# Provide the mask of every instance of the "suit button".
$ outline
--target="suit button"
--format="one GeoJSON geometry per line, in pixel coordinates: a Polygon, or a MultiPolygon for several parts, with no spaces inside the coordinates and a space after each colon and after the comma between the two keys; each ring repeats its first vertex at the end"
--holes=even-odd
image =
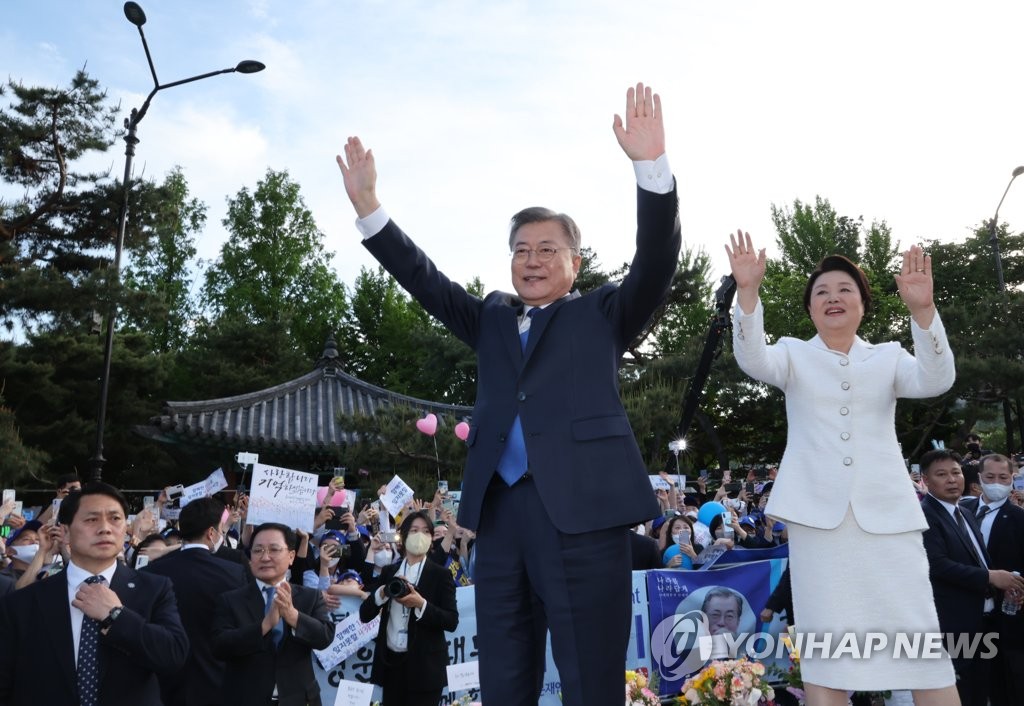
{"type": "Polygon", "coordinates": [[[527,396],[525,392],[519,392],[517,397],[518,401],[522,402],[526,400],[527,396]]]}
{"type": "Polygon", "coordinates": [[[841,387],[845,392],[845,390],[849,390],[851,386],[849,382],[844,381],[841,385],[841,387]]]}
{"type": "Polygon", "coordinates": [[[841,366],[848,366],[849,364],[849,359],[847,358],[840,358],[839,362],[841,366]]]}
{"type": "Polygon", "coordinates": [[[841,415],[845,416],[849,414],[849,409],[846,407],[841,407],[839,411],[841,415]]]}
{"type": "Polygon", "coordinates": [[[853,463],[853,459],[850,457],[845,457],[843,460],[843,464],[846,466],[851,466],[853,463]]]}
{"type": "Polygon", "coordinates": [[[846,441],[850,439],[850,433],[848,432],[842,432],[840,436],[842,440],[846,441]]]}

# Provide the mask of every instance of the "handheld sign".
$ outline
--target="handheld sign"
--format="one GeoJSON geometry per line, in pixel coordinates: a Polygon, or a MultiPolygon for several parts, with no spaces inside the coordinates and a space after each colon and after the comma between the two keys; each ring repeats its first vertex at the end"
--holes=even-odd
{"type": "Polygon", "coordinates": [[[309,532],[313,531],[318,476],[314,473],[309,473],[256,463],[253,469],[252,482],[248,512],[248,522],[256,526],[265,522],[278,522],[290,527],[309,532]]]}

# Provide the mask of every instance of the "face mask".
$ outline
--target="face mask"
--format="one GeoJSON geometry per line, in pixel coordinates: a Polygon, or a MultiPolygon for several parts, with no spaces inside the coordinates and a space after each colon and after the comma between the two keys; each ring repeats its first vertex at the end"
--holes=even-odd
{"type": "Polygon", "coordinates": [[[333,569],[334,568],[338,565],[340,561],[340,557],[338,558],[332,558],[329,562],[328,564],[329,568],[333,569]]]}
{"type": "Polygon", "coordinates": [[[981,486],[984,494],[986,498],[993,502],[999,502],[1006,499],[1008,497],[1012,486],[995,483],[997,484],[990,484],[982,483],[981,486]]]}
{"type": "Polygon", "coordinates": [[[374,562],[375,566],[382,568],[392,563],[392,553],[389,549],[385,551],[377,551],[374,555],[374,562]]]}
{"type": "Polygon", "coordinates": [[[410,533],[405,540],[405,547],[408,553],[417,556],[424,556],[429,550],[432,543],[430,535],[422,533],[410,533]]]}
{"type": "Polygon", "coordinates": [[[39,550],[39,546],[38,542],[33,544],[21,545],[11,547],[14,553],[14,557],[19,560],[26,563],[31,563],[35,557],[39,550]]]}

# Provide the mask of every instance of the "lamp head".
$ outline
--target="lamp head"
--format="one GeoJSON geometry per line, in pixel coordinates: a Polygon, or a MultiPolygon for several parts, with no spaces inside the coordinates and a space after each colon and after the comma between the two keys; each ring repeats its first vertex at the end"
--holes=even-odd
{"type": "Polygon", "coordinates": [[[253,60],[242,60],[236,66],[234,71],[245,74],[250,74],[259,72],[265,69],[265,65],[261,62],[253,60]]]}
{"type": "Polygon", "coordinates": [[[143,10],[139,4],[135,2],[129,1],[124,4],[124,13],[127,19],[134,25],[141,28],[146,23],[147,19],[143,10]]]}
{"type": "Polygon", "coordinates": [[[1019,176],[1024,173],[1024,166],[1018,166],[1018,167],[1014,169],[1012,173],[1012,177],[1015,178],[1019,176]]]}

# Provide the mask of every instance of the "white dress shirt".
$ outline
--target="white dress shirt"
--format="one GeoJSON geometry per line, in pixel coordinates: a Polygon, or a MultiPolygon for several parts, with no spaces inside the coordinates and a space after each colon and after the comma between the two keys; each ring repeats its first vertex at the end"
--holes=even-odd
{"type": "MultiPolygon", "coordinates": [[[[406,652],[408,648],[408,629],[410,613],[415,613],[416,619],[421,619],[426,607],[426,603],[413,611],[395,602],[391,610],[386,633],[387,645],[393,652],[406,652]]],[[[418,585],[424,565],[427,560],[425,556],[422,560],[410,566],[404,559],[394,575],[404,577],[414,586],[418,585]]],[[[375,593],[375,602],[379,605],[383,605],[388,600],[384,594],[385,586],[381,586],[375,593]]]]}
{"type": "MultiPolygon", "coordinates": [[[[979,545],[976,537],[965,518],[966,531],[978,557],[986,570],[989,568],[985,559],[984,553],[979,545]]],[[[959,509],[962,515],[963,511],[958,505],[946,502],[932,495],[950,514],[954,522],[959,526],[957,519],[956,513],[959,509]]],[[[990,613],[994,608],[994,598],[987,597],[984,602],[983,613],[990,613]]]]}
{"type": "Polygon", "coordinates": [[[67,571],[68,593],[75,662],[77,665],[79,646],[84,615],[80,609],[71,604],[85,580],[95,575],[103,576],[109,588],[118,563],[115,558],[108,567],[98,574],[94,574],[83,569],[75,564],[73,560],[69,562],[67,571]]]}
{"type": "Polygon", "coordinates": [[[993,525],[996,516],[1001,508],[1006,502],[1006,498],[998,502],[988,503],[979,497],[978,502],[977,511],[981,511],[982,507],[988,507],[988,511],[982,519],[980,523],[980,527],[986,547],[988,546],[993,525]]]}

